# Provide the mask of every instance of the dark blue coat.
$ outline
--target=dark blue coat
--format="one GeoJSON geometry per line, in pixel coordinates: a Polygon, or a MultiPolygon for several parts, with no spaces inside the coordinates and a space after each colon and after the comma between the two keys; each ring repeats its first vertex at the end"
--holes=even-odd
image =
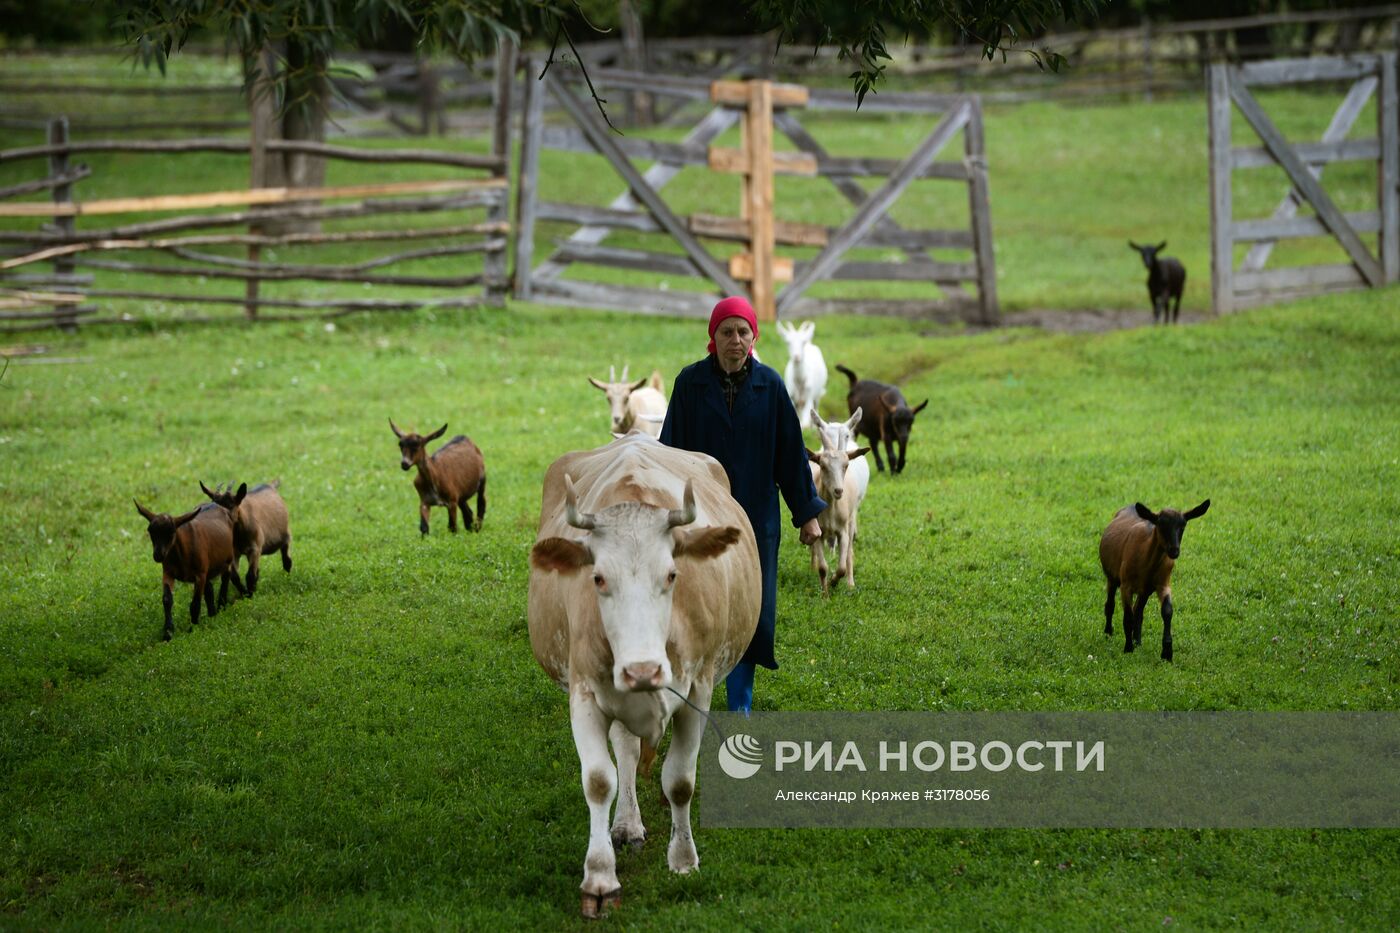
{"type": "Polygon", "coordinates": [[[786,501],[794,527],[800,527],[827,507],[813,484],[798,418],[781,377],[775,370],[755,361],[734,402],[732,415],[726,406],[717,365],[712,356],[686,367],[675,379],[660,440],[668,446],[710,454],[722,464],[730,480],[732,494],[750,518],[757,540],[763,584],[763,598],[758,628],[742,661],[777,669],[774,652],[777,556],[781,533],[778,491],[786,501]]]}

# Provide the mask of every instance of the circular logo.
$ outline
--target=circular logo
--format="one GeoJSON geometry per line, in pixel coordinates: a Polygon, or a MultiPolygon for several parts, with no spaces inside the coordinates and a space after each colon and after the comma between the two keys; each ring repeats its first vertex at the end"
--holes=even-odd
{"type": "Polygon", "coordinates": [[[718,750],[718,761],[725,774],[732,778],[743,779],[751,777],[760,769],[762,756],[761,745],[757,739],[746,734],[736,734],[729,737],[718,750]]]}

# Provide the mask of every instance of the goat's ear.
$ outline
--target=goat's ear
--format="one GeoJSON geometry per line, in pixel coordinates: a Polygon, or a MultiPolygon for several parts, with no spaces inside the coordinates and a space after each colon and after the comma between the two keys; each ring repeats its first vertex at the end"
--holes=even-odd
{"type": "Polygon", "coordinates": [[[650,379],[647,377],[639,380],[630,386],[629,391],[630,392],[636,391],[649,384],[650,379]]]}
{"type": "Polygon", "coordinates": [[[897,395],[896,390],[890,389],[880,395],[879,399],[888,412],[892,413],[898,408],[897,395]]]}
{"type": "Polygon", "coordinates": [[[1210,505],[1210,500],[1208,499],[1184,514],[1184,518],[1188,521],[1199,517],[1206,513],[1210,505]]]}
{"type": "Polygon", "coordinates": [[[200,509],[196,509],[182,515],[174,518],[174,524],[176,528],[180,527],[195,518],[200,509]]]}
{"type": "Polygon", "coordinates": [[[927,398],[912,410],[912,414],[916,415],[922,411],[927,405],[929,400],[927,398]]]}
{"type": "Polygon", "coordinates": [[[868,446],[864,446],[848,452],[848,459],[853,460],[863,456],[872,449],[868,446]]]}
{"type": "Polygon", "coordinates": [[[1138,501],[1134,506],[1134,508],[1139,517],[1146,521],[1155,525],[1158,518],[1157,514],[1138,501]]]}
{"type": "Polygon", "coordinates": [[[157,515],[140,504],[137,500],[133,499],[133,501],[139,514],[149,522],[147,523],[154,521],[157,515]]]}
{"type": "Polygon", "coordinates": [[[200,488],[210,500],[216,500],[216,493],[212,491],[200,480],[200,488]]]}
{"type": "Polygon", "coordinates": [[[445,424],[434,432],[423,439],[425,443],[436,439],[442,436],[445,432],[449,424],[445,424]]]}
{"type": "Polygon", "coordinates": [[[815,329],[815,325],[814,322],[808,321],[802,324],[800,329],[802,334],[809,339],[813,337],[815,329]]]}
{"type": "Polygon", "coordinates": [[[397,428],[397,427],[390,417],[389,423],[393,432],[397,437],[401,439],[405,436],[401,430],[397,428]]]}
{"type": "Polygon", "coordinates": [[[849,418],[845,423],[847,430],[853,434],[863,417],[864,412],[862,406],[857,406],[849,418]]]}
{"type": "Polygon", "coordinates": [[[819,455],[810,450],[804,448],[808,460],[813,463],[819,463],[820,461],[819,455]]]}
{"type": "Polygon", "coordinates": [[[570,575],[593,563],[593,557],[590,550],[580,542],[558,537],[544,538],[535,544],[531,552],[531,565],[540,570],[570,575]]]}
{"type": "Polygon", "coordinates": [[[712,558],[721,554],[732,545],[740,541],[741,533],[737,527],[731,526],[675,529],[672,534],[675,543],[673,557],[687,556],[695,558],[712,558]]]}
{"type": "Polygon", "coordinates": [[[247,484],[246,483],[241,483],[235,496],[235,505],[242,502],[246,496],[247,492],[247,484]]]}
{"type": "Polygon", "coordinates": [[[607,384],[603,383],[596,379],[589,377],[588,382],[593,386],[598,389],[606,392],[608,388],[607,384]]]}
{"type": "Polygon", "coordinates": [[[1167,245],[1167,241],[1163,241],[1154,248],[1157,251],[1161,251],[1166,249],[1167,245]]]}
{"type": "Polygon", "coordinates": [[[1139,251],[1143,248],[1134,242],[1130,240],[1128,242],[1129,247],[1134,250],[1139,251]]]}

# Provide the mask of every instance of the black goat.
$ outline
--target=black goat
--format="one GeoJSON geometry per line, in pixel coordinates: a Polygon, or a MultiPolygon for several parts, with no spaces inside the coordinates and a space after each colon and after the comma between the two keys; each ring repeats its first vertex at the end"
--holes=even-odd
{"type": "Polygon", "coordinates": [[[1143,246],[1130,241],[1128,245],[1139,253],[1143,262],[1149,273],[1147,284],[1153,307],[1153,322],[1175,323],[1179,316],[1181,300],[1187,272],[1180,261],[1171,257],[1158,257],[1158,253],[1167,247],[1166,240],[1155,246],[1143,246]]]}
{"type": "Polygon", "coordinates": [[[850,413],[862,412],[863,416],[853,433],[870,438],[870,447],[875,459],[877,471],[884,472],[884,465],[880,458],[879,443],[883,440],[892,476],[903,471],[910,432],[916,416],[928,405],[927,398],[911,410],[898,387],[873,380],[859,379],[853,371],[838,363],[835,368],[849,379],[850,386],[846,400],[850,413]],[[898,444],[898,458],[895,452],[894,444],[898,444]]]}

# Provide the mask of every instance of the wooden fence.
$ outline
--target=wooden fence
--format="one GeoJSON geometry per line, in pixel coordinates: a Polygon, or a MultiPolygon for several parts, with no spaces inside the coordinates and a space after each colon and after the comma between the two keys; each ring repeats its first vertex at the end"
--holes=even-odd
{"type": "Polygon", "coordinates": [[[751,294],[763,319],[840,313],[877,313],[996,322],[998,313],[980,104],[974,96],[887,95],[866,99],[862,113],[901,113],[934,119],[929,135],[904,159],[832,156],[799,120],[798,110],[856,110],[849,89],[823,91],[766,82],[720,82],[602,69],[590,73],[600,92],[643,90],[654,97],[704,101],[711,107],[679,144],[611,133],[587,96],[555,66],[540,80],[526,84],[516,237],[515,294],[519,298],[648,313],[706,316],[717,294],[751,294]],[[627,187],[607,206],[547,200],[539,158],[545,149],[600,155],[627,187]],[[917,179],[952,180],[966,185],[970,225],[954,229],[917,229],[900,226],[889,214],[896,202],[917,179]],[[774,216],[773,174],[825,178],[856,211],[837,226],[787,221],[774,216]],[[660,192],[689,165],[744,176],[738,215],[676,214],[660,192]],[[680,279],[679,287],[649,288],[562,276],[574,264],[638,271],[680,279]],[[806,294],[814,284],[835,280],[902,282],[915,297],[890,298],[873,295],[812,298],[806,294]],[[546,222],[579,225],[539,265],[533,263],[537,228],[546,222]],[[680,253],[603,245],[616,232],[662,234],[680,253]],[[567,126],[546,126],[542,113],[546,93],[556,99],[570,118],[567,126]],[[900,262],[847,259],[852,249],[874,247],[907,257],[900,262]],[[719,148],[711,144],[737,122],[743,126],[741,149],[719,148]],[[955,162],[935,159],[961,130],[964,140],[964,158],[955,162]],[[775,256],[776,244],[817,250],[809,261],[775,256]],[[741,252],[722,258],[712,253],[701,241],[744,244],[741,252]],[[774,130],[789,138],[798,151],[773,151],[774,130]],[[930,257],[929,250],[957,250],[971,257],[957,260],[930,257]],[[870,193],[855,179],[881,176],[885,183],[870,193]],[[632,158],[654,162],[645,172],[634,167],[632,158]]]}
{"type": "Polygon", "coordinates": [[[1378,55],[1269,61],[1235,66],[1223,64],[1211,66],[1209,112],[1212,224],[1212,300],[1217,314],[1252,305],[1329,291],[1376,287],[1400,279],[1400,135],[1397,130],[1396,53],[1378,55]],[[1289,143],[1250,91],[1250,87],[1317,83],[1353,82],[1319,142],[1289,143]],[[1292,187],[1268,219],[1241,219],[1234,217],[1233,171],[1268,166],[1282,167],[1292,187]],[[1321,184],[1325,165],[1345,161],[1373,162],[1377,171],[1377,206],[1373,211],[1343,213],[1321,184]],[[1264,268],[1277,240],[1302,237],[1331,237],[1342,247],[1349,261],[1344,264],[1264,268]],[[1262,148],[1232,146],[1232,111],[1236,108],[1264,144],[1262,148]],[[1370,98],[1376,98],[1377,130],[1373,137],[1353,138],[1350,130],[1370,98]],[[1238,270],[1234,263],[1235,245],[1248,242],[1250,248],[1238,270]],[[1378,248],[1374,255],[1363,241],[1362,234],[1376,234],[1378,248]],[[1314,215],[1296,216],[1305,203],[1314,215]]]}
{"type": "MultiPolygon", "coordinates": [[[[140,319],[131,315],[94,316],[111,301],[167,302],[179,305],[235,305],[249,318],[331,317],[359,311],[465,306],[501,296],[508,284],[509,191],[504,116],[493,153],[486,155],[399,149],[356,149],[322,143],[270,140],[261,144],[269,151],[298,152],[337,162],[446,166],[461,171],[457,177],[310,188],[261,188],[84,201],[73,196],[74,184],[90,173],[84,165],[69,165],[70,156],[95,152],[180,154],[202,152],[256,155],[257,143],[227,139],[156,141],[67,139],[65,121],[55,119],[47,145],[0,151],[0,162],[48,159],[48,176],[0,190],[0,198],[51,190],[50,202],[0,200],[0,218],[29,219],[34,225],[24,229],[0,229],[0,329],[15,330],[140,319]],[[308,261],[282,262],[262,258],[264,248],[302,253],[311,248],[387,242],[428,245],[337,264],[308,261]],[[393,288],[394,298],[303,297],[298,286],[271,296],[260,291],[262,283],[345,283],[393,288]],[[400,263],[482,255],[480,266],[450,274],[418,274],[382,271],[400,263]],[[182,292],[120,286],[129,276],[197,279],[197,287],[182,292]],[[78,227],[78,220],[134,213],[176,215],[109,226],[78,227]],[[450,225],[423,226],[406,220],[428,214],[449,216],[450,225]],[[243,282],[243,294],[219,293],[213,281],[243,282]],[[404,290],[436,289],[436,297],[405,297],[404,290]],[[364,220],[394,216],[393,226],[376,227],[364,220]],[[288,309],[295,313],[264,313],[265,308],[288,309]],[[485,218],[470,219],[477,208],[485,210],[485,218]],[[50,264],[52,273],[32,272],[50,264]]],[[[207,320],[211,317],[189,314],[181,320],[207,320]]]]}

